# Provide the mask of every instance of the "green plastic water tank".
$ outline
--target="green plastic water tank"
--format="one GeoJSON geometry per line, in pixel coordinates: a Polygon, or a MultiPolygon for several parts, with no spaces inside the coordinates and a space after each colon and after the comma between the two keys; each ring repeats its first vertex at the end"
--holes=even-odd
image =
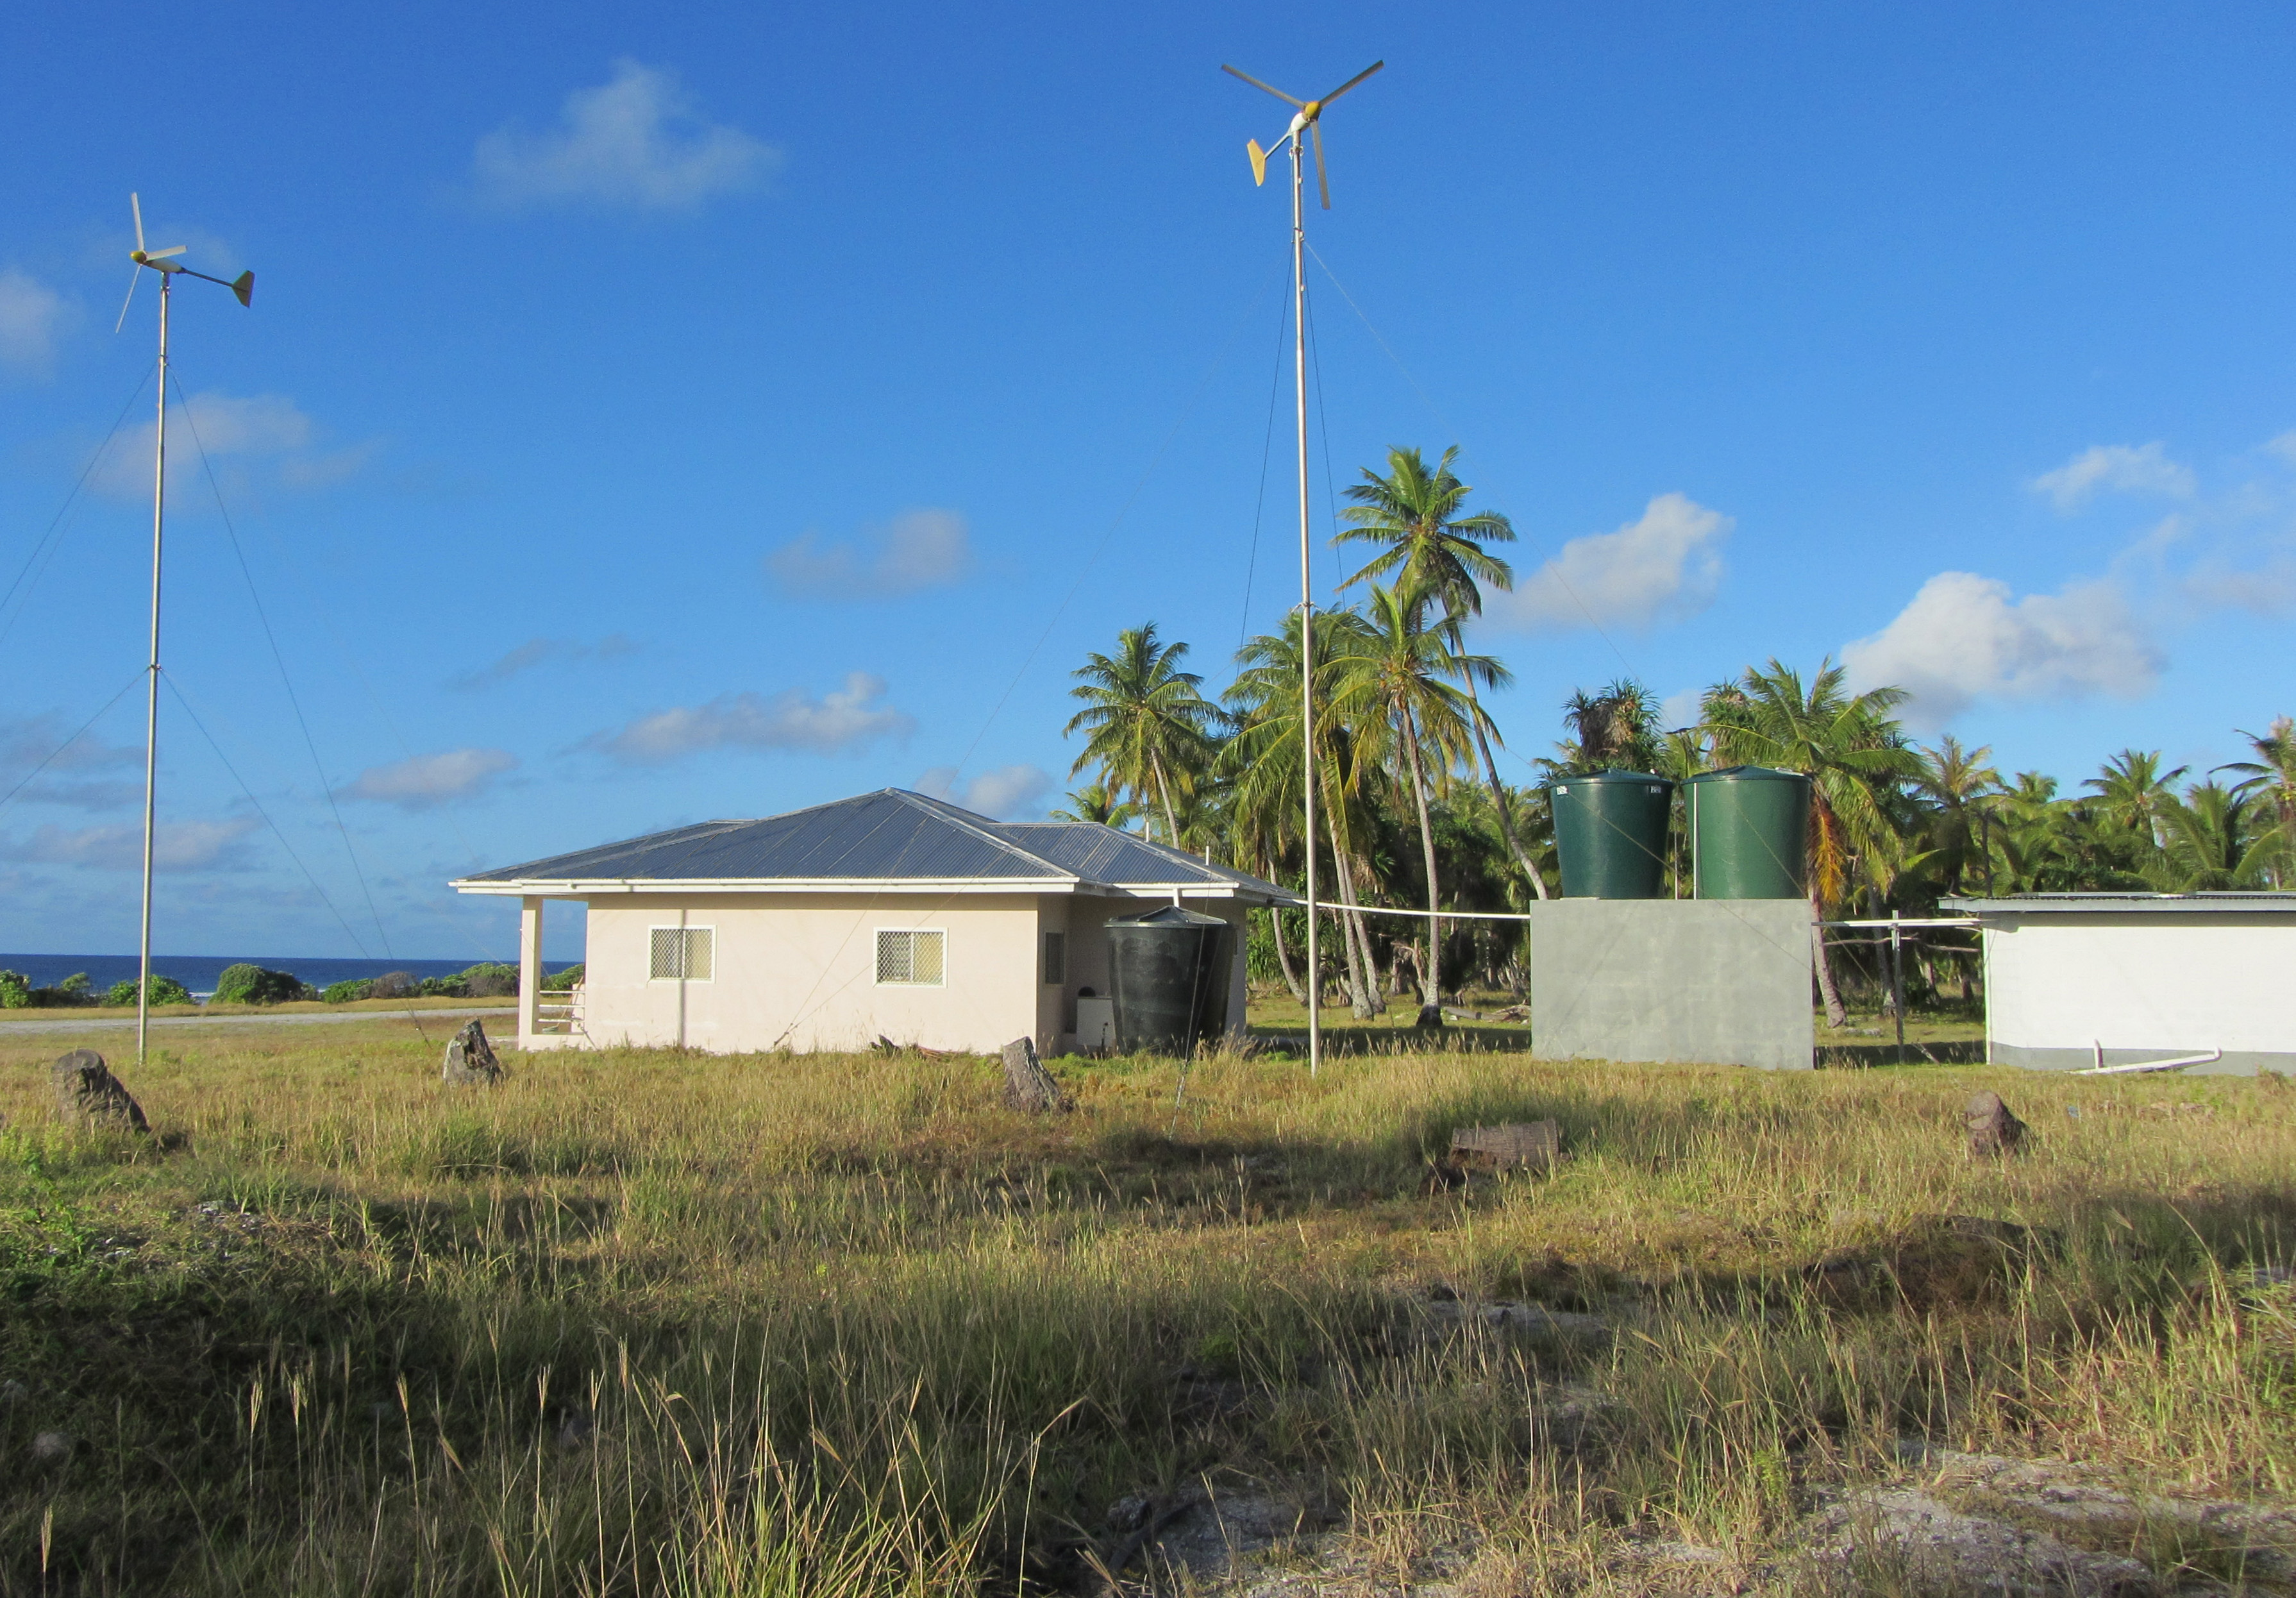
{"type": "Polygon", "coordinates": [[[1673,783],[1649,774],[1615,770],[1558,779],[1549,790],[1564,897],[1647,898],[1663,897],[1673,783]]]}
{"type": "Polygon", "coordinates": [[[1699,774],[1686,783],[1696,897],[1734,899],[1801,897],[1805,895],[1806,840],[1810,805],[1810,780],[1802,774],[1745,765],[1699,774]]]}

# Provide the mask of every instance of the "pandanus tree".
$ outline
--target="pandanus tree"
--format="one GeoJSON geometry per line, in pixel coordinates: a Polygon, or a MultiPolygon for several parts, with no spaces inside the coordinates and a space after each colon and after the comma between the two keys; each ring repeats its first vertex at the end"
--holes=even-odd
{"type": "MultiPolygon", "coordinates": [[[[1491,510],[1462,513],[1471,490],[1451,470],[1459,450],[1453,446],[1431,471],[1418,449],[1390,448],[1386,477],[1366,469],[1346,496],[1355,503],[1340,512],[1346,525],[1333,537],[1336,545],[1364,543],[1381,547],[1341,587],[1386,578],[1391,587],[1418,594],[1437,609],[1454,651],[1464,658],[1463,623],[1482,613],[1482,586],[1512,591],[1513,568],[1483,547],[1488,543],[1513,543],[1517,537],[1507,517],[1491,510]]],[[[1471,728],[1487,775],[1503,840],[1541,899],[1547,896],[1544,879],[1518,840],[1509,798],[1496,768],[1489,721],[1478,714],[1471,728]]],[[[1479,687],[1503,688],[1511,679],[1505,668],[1488,657],[1472,657],[1489,661],[1487,669],[1465,669],[1461,676],[1468,698],[1480,711],[1479,687]]]]}
{"type": "Polygon", "coordinates": [[[1586,774],[1609,769],[1657,772],[1664,758],[1657,700],[1644,684],[1631,677],[1618,678],[1595,695],[1578,689],[1564,703],[1564,720],[1572,740],[1557,747],[1563,757],[1562,770],[1570,774],[1586,774]]]}
{"type": "Polygon", "coordinates": [[[1708,692],[1703,709],[1718,759],[1726,764],[1753,764],[1803,773],[1811,779],[1806,868],[1812,922],[1813,958],[1830,1026],[1845,1026],[1848,1017],[1833,972],[1822,927],[1826,909],[1846,898],[1854,868],[1876,877],[1891,869],[1901,850],[1891,821],[1891,802],[1900,783],[1913,774],[1911,758],[1890,712],[1906,697],[1896,687],[1849,692],[1843,668],[1826,660],[1809,682],[1773,658],[1765,668],[1749,668],[1738,681],[1708,692]]]}
{"type": "Polygon", "coordinates": [[[1391,586],[1374,586],[1354,649],[1335,661],[1334,706],[1366,744],[1367,751],[1398,775],[1411,795],[1421,840],[1427,888],[1428,943],[1422,971],[1423,1005],[1439,1005],[1441,935],[1438,864],[1429,795],[1457,767],[1472,766],[1473,739],[1483,712],[1454,682],[1495,664],[1455,653],[1447,627],[1426,626],[1430,608],[1423,594],[1391,586]]]}
{"type": "Polygon", "coordinates": [[[1141,807],[1156,806],[1165,824],[1165,841],[1177,847],[1182,840],[1174,795],[1186,796],[1210,762],[1220,712],[1200,691],[1202,677],[1180,668],[1189,647],[1184,643],[1163,643],[1153,621],[1119,633],[1114,655],[1090,654],[1072,676],[1078,681],[1070,694],[1086,704],[1067,724],[1063,735],[1086,734],[1086,747],[1070,769],[1072,776],[1096,764],[1108,788],[1128,795],[1141,807]]]}

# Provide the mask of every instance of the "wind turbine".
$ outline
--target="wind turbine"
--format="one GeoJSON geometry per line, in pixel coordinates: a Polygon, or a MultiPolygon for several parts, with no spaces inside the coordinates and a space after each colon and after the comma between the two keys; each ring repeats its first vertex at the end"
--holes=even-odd
{"type": "Polygon", "coordinates": [[[173,277],[181,274],[230,288],[243,307],[250,307],[254,274],[248,270],[231,282],[194,271],[173,259],[185,252],[184,245],[156,251],[147,250],[140,212],[140,197],[130,193],[137,247],[129,252],[135,273],[114,332],[122,326],[144,269],[160,274],[158,355],[159,399],[156,432],[151,596],[150,654],[147,678],[147,734],[140,933],[140,970],[137,996],[137,1054],[139,1065],[145,1056],[148,1035],[156,789],[156,723],[160,668],[160,659],[165,470],[165,436],[168,402],[169,308],[173,277]]]}
{"type": "Polygon", "coordinates": [[[1300,550],[1301,583],[1302,736],[1306,884],[1309,912],[1307,920],[1309,1058],[1311,1077],[1319,1069],[1321,976],[1316,925],[1316,801],[1313,702],[1313,617],[1304,327],[1304,142],[1313,140],[1322,208],[1330,209],[1330,195],[1320,136],[1320,118],[1331,103],[1383,68],[1381,60],[1318,100],[1301,101],[1224,63],[1222,70],[1297,108],[1286,134],[1265,152],[1255,139],[1246,146],[1256,185],[1264,184],[1267,160],[1290,144],[1292,184],[1292,257],[1294,270],[1295,382],[1300,550]]]}

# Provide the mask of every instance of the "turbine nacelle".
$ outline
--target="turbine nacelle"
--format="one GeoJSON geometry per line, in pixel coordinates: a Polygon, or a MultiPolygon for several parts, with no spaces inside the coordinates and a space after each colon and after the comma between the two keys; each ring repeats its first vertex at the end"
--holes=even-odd
{"type": "Polygon", "coordinates": [[[161,273],[163,283],[173,275],[186,275],[231,289],[243,307],[250,306],[254,275],[246,270],[235,280],[225,280],[193,270],[172,258],[184,253],[185,246],[176,246],[154,252],[146,249],[140,211],[140,196],[131,192],[131,209],[137,246],[128,252],[132,262],[138,270],[131,275],[131,285],[114,330],[118,332],[132,302],[141,269],[147,268],[161,273]]]}
{"type": "Polygon", "coordinates": [[[1304,102],[1226,64],[1221,70],[1298,108],[1284,134],[1272,148],[1263,150],[1255,140],[1248,141],[1247,149],[1256,185],[1264,184],[1267,161],[1289,142],[1297,149],[1304,135],[1314,147],[1322,208],[1328,209],[1331,204],[1320,136],[1320,116],[1329,104],[1382,69],[1385,63],[1381,60],[1324,96],[1304,102]]]}

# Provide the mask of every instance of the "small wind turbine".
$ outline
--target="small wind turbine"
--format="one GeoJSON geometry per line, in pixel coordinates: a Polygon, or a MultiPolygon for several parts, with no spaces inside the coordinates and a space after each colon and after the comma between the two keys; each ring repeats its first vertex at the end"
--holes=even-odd
{"type": "Polygon", "coordinates": [[[1312,1076],[1320,1069],[1320,982],[1316,921],[1316,804],[1313,700],[1313,594],[1311,571],[1304,324],[1304,188],[1303,141],[1313,139],[1322,209],[1330,209],[1330,195],[1320,137],[1320,118],[1332,102],[1382,69],[1382,60],[1321,98],[1303,102],[1226,64],[1221,70],[1298,108],[1285,134],[1267,151],[1252,139],[1246,144],[1256,185],[1264,184],[1267,160],[1289,143],[1292,166],[1298,488],[1301,586],[1302,728],[1308,947],[1309,1065],[1312,1076]]]}
{"type": "Polygon", "coordinates": [[[183,245],[152,252],[146,248],[137,194],[130,193],[137,247],[129,252],[135,273],[115,330],[121,327],[144,269],[160,274],[158,356],[159,400],[156,436],[151,596],[150,653],[147,686],[147,736],[140,933],[140,970],[137,996],[137,1057],[140,1064],[146,1054],[150,985],[156,781],[156,723],[160,668],[160,659],[165,470],[165,436],[168,402],[169,308],[173,277],[182,274],[230,288],[243,307],[250,306],[254,275],[248,270],[231,282],[194,271],[173,259],[184,252],[183,245]]]}

